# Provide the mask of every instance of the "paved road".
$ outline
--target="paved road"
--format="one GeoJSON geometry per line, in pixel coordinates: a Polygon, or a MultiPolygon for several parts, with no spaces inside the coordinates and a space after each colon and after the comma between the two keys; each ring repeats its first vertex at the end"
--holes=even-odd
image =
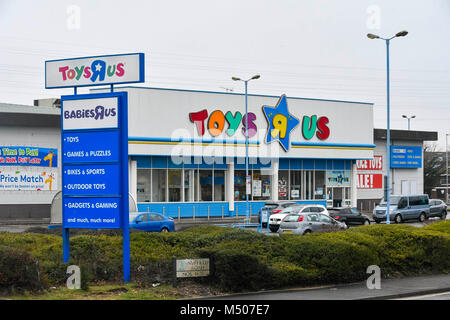
{"type": "Polygon", "coordinates": [[[39,227],[43,227],[47,228],[48,225],[2,225],[0,222],[0,232],[4,232],[19,233],[26,231],[28,228],[37,226],[39,227]]]}
{"type": "MultiPolygon", "coordinates": [[[[243,219],[239,219],[234,222],[230,219],[220,220],[222,219],[216,219],[209,221],[205,219],[197,219],[197,221],[188,220],[180,222],[175,221],[176,229],[178,232],[188,227],[201,224],[203,225],[208,223],[215,224],[219,224],[224,223],[228,224],[237,223],[242,223],[243,219]]],[[[33,224],[23,224],[23,222],[15,224],[9,222],[5,225],[0,219],[0,232],[7,232],[18,233],[26,231],[29,227],[35,227],[48,228],[48,223],[38,223],[34,222],[33,224]]],[[[414,226],[418,227],[422,227],[434,222],[441,221],[439,218],[431,218],[423,223],[416,221],[410,221],[403,223],[405,224],[414,226]]],[[[269,231],[269,235],[274,236],[278,236],[277,232],[276,234],[269,231]]],[[[263,228],[262,232],[267,234],[267,229],[263,228]]],[[[250,230],[257,230],[257,228],[247,228],[250,230]]],[[[450,220],[450,214],[447,215],[447,220],[450,220]]],[[[350,226],[353,228],[358,226],[350,226]]],[[[385,225],[385,222],[381,223],[385,225]]],[[[374,224],[374,222],[371,223],[374,224]]]]}
{"type": "Polygon", "coordinates": [[[432,298],[445,299],[449,297],[450,287],[450,275],[435,275],[431,276],[411,277],[399,279],[381,279],[381,289],[368,289],[365,282],[343,285],[318,288],[310,288],[282,290],[252,293],[248,294],[232,295],[217,297],[208,297],[207,300],[304,300],[349,300],[372,299],[395,299],[404,297],[416,297],[417,299],[432,298]],[[436,291],[448,293],[446,295],[430,295],[436,291]]]}
{"type": "Polygon", "coordinates": [[[450,291],[447,292],[439,293],[424,295],[415,296],[411,297],[395,299],[392,300],[450,300],[450,291]]]}

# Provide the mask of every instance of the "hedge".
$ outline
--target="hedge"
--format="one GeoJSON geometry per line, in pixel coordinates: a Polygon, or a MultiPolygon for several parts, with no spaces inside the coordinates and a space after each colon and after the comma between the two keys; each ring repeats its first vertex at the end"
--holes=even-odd
{"type": "MultiPolygon", "coordinates": [[[[366,269],[370,265],[379,265],[384,277],[430,273],[446,273],[450,271],[450,221],[441,221],[422,228],[404,225],[374,225],[352,228],[346,231],[303,236],[285,235],[278,237],[271,237],[251,231],[211,226],[201,226],[174,233],[134,233],[130,234],[131,248],[131,280],[145,286],[153,282],[170,281],[172,257],[183,258],[210,257],[214,268],[214,273],[212,277],[197,280],[215,285],[223,290],[234,292],[295,286],[362,281],[367,279],[366,269]]],[[[37,260],[49,283],[53,285],[62,284],[66,281],[66,268],[70,264],[76,264],[82,267],[82,277],[91,281],[122,281],[122,236],[115,234],[110,235],[92,232],[71,237],[70,263],[62,264],[62,242],[60,236],[36,233],[13,234],[9,233],[0,233],[0,246],[21,249],[37,260]]],[[[20,278],[20,274],[16,274],[14,279],[20,278]]],[[[6,267],[0,265],[0,272],[6,267]]],[[[3,282],[0,286],[6,286],[3,282]]]]}
{"type": "Polygon", "coordinates": [[[23,250],[4,246],[0,246],[0,292],[21,292],[25,290],[30,291],[40,291],[47,288],[47,283],[44,272],[43,273],[38,261],[29,253],[23,250]]]}

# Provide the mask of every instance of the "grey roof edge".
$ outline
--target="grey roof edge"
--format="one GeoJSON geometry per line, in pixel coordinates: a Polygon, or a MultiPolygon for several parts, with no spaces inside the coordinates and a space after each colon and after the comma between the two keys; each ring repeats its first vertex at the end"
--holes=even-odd
{"type": "MultiPolygon", "coordinates": [[[[438,132],[432,131],[420,131],[406,130],[390,129],[390,136],[391,140],[422,141],[438,141],[438,132]]],[[[386,140],[387,130],[383,129],[374,128],[374,140],[386,140]]]]}
{"type": "Polygon", "coordinates": [[[25,114],[48,115],[52,115],[59,116],[61,111],[59,108],[53,107],[38,106],[24,105],[17,104],[5,103],[0,102],[0,113],[8,113],[25,114]]]}

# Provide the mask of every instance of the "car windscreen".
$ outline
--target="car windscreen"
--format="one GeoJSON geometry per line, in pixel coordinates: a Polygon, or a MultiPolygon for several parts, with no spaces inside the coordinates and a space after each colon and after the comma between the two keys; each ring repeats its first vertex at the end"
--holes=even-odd
{"type": "Polygon", "coordinates": [[[297,222],[299,218],[299,215],[290,215],[286,216],[283,220],[283,222],[297,222]]]}
{"type": "MultiPolygon", "coordinates": [[[[390,195],[389,200],[390,205],[397,205],[401,198],[401,196],[391,196],[390,195]]],[[[383,198],[379,205],[379,206],[384,207],[386,207],[387,203],[386,205],[386,200],[383,198]]]]}

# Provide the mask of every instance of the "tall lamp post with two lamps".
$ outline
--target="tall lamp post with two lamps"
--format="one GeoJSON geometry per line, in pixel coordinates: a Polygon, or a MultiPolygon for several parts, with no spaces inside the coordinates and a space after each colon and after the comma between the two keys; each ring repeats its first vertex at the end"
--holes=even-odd
{"type": "Polygon", "coordinates": [[[245,141],[246,155],[245,159],[246,169],[246,182],[245,180],[246,186],[246,223],[250,223],[249,212],[249,206],[248,197],[249,193],[247,189],[248,189],[249,182],[248,167],[248,117],[247,108],[247,92],[248,82],[252,80],[260,79],[260,75],[254,75],[253,77],[247,80],[243,80],[237,77],[232,77],[233,82],[234,81],[243,81],[245,85],[245,141]]]}
{"type": "Polygon", "coordinates": [[[415,118],[417,116],[413,115],[409,117],[405,115],[402,115],[402,117],[407,119],[408,121],[408,132],[410,129],[410,120],[415,118]]]}
{"type": "Polygon", "coordinates": [[[387,138],[386,149],[387,150],[386,157],[387,163],[386,168],[387,174],[386,197],[386,223],[390,225],[390,195],[389,197],[390,189],[390,97],[389,62],[389,48],[390,42],[393,38],[406,36],[409,33],[406,31],[401,31],[395,35],[390,38],[383,38],[377,35],[372,34],[370,33],[366,35],[370,39],[379,39],[384,40],[386,44],[387,60],[387,135],[386,140],[387,138]]]}

